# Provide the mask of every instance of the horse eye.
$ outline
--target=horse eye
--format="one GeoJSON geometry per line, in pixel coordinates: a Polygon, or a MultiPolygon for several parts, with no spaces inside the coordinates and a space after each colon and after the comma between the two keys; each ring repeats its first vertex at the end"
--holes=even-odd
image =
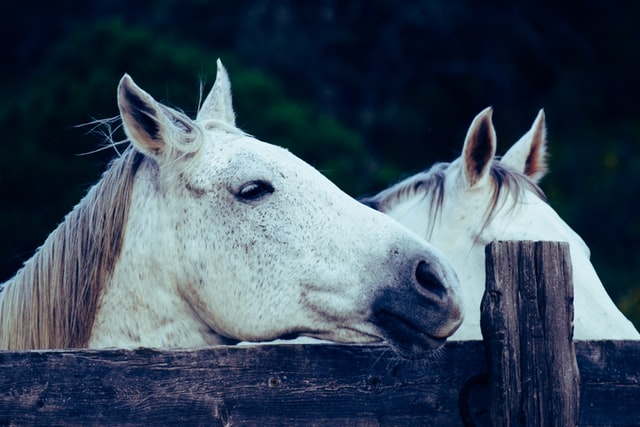
{"type": "Polygon", "coordinates": [[[237,194],[238,198],[245,201],[252,201],[257,200],[261,198],[274,192],[274,188],[270,183],[263,181],[250,181],[252,182],[245,183],[240,189],[237,194]]]}

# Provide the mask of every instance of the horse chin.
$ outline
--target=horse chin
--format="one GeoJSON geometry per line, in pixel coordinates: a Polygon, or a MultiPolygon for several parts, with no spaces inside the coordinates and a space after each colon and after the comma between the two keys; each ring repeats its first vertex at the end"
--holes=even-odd
{"type": "Polygon", "coordinates": [[[393,349],[399,356],[409,359],[417,359],[425,357],[431,353],[441,348],[447,340],[447,336],[438,336],[430,333],[419,327],[416,323],[391,312],[381,311],[374,315],[374,323],[378,325],[380,332],[384,339],[393,349]]]}

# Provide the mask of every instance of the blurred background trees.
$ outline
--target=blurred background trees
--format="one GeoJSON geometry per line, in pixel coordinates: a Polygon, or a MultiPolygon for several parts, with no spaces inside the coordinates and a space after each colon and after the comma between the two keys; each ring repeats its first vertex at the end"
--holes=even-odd
{"type": "Polygon", "coordinates": [[[591,247],[593,261],[611,295],[635,322],[640,325],[640,171],[640,3],[585,1],[571,7],[560,2],[411,0],[402,3],[376,0],[294,2],[290,0],[199,0],[126,2],[122,0],[40,2],[8,1],[1,18],[0,142],[0,281],[10,278],[97,179],[114,153],[111,148],[92,154],[104,141],[79,124],[117,115],[115,88],[124,71],[157,99],[195,114],[201,81],[208,90],[215,76],[215,59],[220,56],[230,72],[239,126],[263,140],[285,146],[313,165],[353,196],[374,192],[437,161],[449,161],[458,155],[469,123],[479,110],[492,104],[501,154],[528,129],[540,107],[547,111],[551,172],[541,183],[552,205],[591,247]]]}

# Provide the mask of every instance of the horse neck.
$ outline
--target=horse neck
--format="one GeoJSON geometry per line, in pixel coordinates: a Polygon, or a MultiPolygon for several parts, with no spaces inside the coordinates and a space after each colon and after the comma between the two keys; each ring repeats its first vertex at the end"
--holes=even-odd
{"type": "Polygon", "coordinates": [[[564,241],[569,243],[574,285],[575,339],[640,339],[640,335],[633,325],[617,308],[606,291],[589,259],[589,250],[582,238],[569,227],[549,205],[536,194],[526,189],[519,193],[507,189],[501,191],[495,206],[489,188],[474,193],[459,194],[453,187],[445,191],[447,197],[441,212],[434,216],[430,214],[433,202],[429,197],[415,196],[398,205],[392,216],[422,235],[449,258],[458,273],[461,284],[465,316],[465,320],[457,332],[451,338],[456,340],[481,339],[480,324],[480,304],[485,287],[485,245],[494,240],[535,240],[564,241]]]}
{"type": "MultiPolygon", "coordinates": [[[[495,216],[487,225],[475,243],[473,251],[478,257],[482,256],[481,266],[484,266],[484,245],[493,240],[534,240],[563,241],[569,244],[574,293],[574,338],[579,340],[586,339],[640,339],[640,335],[629,321],[622,314],[608,294],[589,258],[590,254],[588,248],[582,239],[547,203],[531,193],[526,192],[516,201],[509,200],[496,212],[495,216]]],[[[477,291],[474,298],[481,298],[477,291]]],[[[468,285],[476,288],[478,284],[468,285]]],[[[481,279],[484,286],[484,274],[481,279]]]]}
{"type": "Polygon", "coordinates": [[[141,158],[139,154],[130,149],[120,158],[115,160],[101,179],[76,206],[16,275],[6,283],[0,303],[0,348],[11,349],[61,348],[83,347],[87,345],[101,287],[111,274],[118,259],[128,212],[128,207],[133,179],[141,158]]]}
{"type": "MultiPolygon", "coordinates": [[[[427,238],[435,246],[444,252],[455,267],[461,283],[463,300],[465,311],[465,320],[459,330],[453,336],[453,340],[480,339],[480,305],[485,287],[485,246],[493,240],[559,240],[552,231],[544,237],[542,236],[552,229],[543,227],[539,224],[535,227],[530,224],[531,218],[539,222],[541,217],[546,221],[552,213],[558,224],[565,224],[537,195],[527,190],[516,187],[517,183],[511,181],[510,187],[497,190],[495,182],[488,182],[481,187],[466,189],[458,185],[452,178],[445,189],[446,194],[441,212],[433,220],[433,231],[427,238]]],[[[428,207],[423,206],[421,211],[425,212],[428,207]]]]}

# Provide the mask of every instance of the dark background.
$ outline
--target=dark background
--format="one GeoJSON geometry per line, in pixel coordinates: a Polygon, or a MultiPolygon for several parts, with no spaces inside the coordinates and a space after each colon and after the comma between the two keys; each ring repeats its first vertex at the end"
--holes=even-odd
{"type": "Polygon", "coordinates": [[[546,109],[552,170],[541,183],[551,204],[590,245],[593,261],[611,295],[631,318],[640,326],[640,218],[640,82],[640,1],[594,1],[570,2],[440,0],[395,2],[372,0],[295,2],[291,0],[173,1],[72,0],[55,2],[5,1],[0,19],[0,128],[3,132],[0,147],[0,282],[11,277],[98,178],[114,152],[110,149],[91,154],[105,140],[79,124],[117,115],[116,85],[125,71],[157,99],[193,115],[197,107],[200,82],[213,83],[216,57],[221,57],[230,72],[239,126],[263,140],[285,146],[315,166],[353,196],[374,192],[437,161],[450,161],[459,154],[469,122],[484,106],[493,105],[500,155],[529,128],[539,108],[546,109]]]}

